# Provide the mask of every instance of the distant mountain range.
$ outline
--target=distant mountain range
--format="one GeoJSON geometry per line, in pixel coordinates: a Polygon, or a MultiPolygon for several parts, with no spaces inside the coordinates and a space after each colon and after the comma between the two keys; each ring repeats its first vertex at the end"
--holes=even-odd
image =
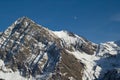
{"type": "Polygon", "coordinates": [[[71,32],[67,31],[53,31],[46,28],[42,26],[37,24],[33,21],[26,17],[21,17],[23,18],[20,18],[3,32],[0,33],[0,80],[120,80],[120,41],[113,41],[104,43],[96,44],[86,39],[71,32]]]}

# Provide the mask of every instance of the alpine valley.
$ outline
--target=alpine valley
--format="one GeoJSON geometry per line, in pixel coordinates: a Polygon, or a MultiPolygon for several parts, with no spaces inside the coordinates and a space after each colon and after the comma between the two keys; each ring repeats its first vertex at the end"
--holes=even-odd
{"type": "Polygon", "coordinates": [[[22,17],[17,20],[9,27],[3,32],[0,33],[0,80],[120,80],[120,41],[113,41],[104,43],[96,44],[90,41],[85,38],[68,31],[53,31],[46,28],[42,26],[37,24],[33,21],[26,17],[22,17]]]}

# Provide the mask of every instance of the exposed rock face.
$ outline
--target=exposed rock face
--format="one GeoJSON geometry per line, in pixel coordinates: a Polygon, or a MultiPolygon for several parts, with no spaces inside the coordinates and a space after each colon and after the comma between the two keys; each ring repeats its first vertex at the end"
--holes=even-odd
{"type": "Polygon", "coordinates": [[[61,79],[65,79],[65,80],[73,76],[75,79],[82,78],[81,72],[82,68],[82,66],[73,55],[71,55],[67,52],[65,50],[62,44],[60,43],[62,43],[61,39],[56,36],[53,32],[39,25],[38,25],[29,19],[25,17],[18,19],[17,21],[4,32],[3,33],[0,39],[0,58],[4,61],[6,68],[9,68],[13,70],[14,72],[19,70],[21,76],[28,78],[30,78],[30,76],[40,79],[46,79],[51,76],[51,79],[55,78],[56,79],[60,78],[61,79]],[[73,66],[75,66],[78,65],[79,69],[77,69],[75,68],[75,74],[71,72],[73,71],[73,66]],[[73,62],[74,62],[72,66],[70,65],[72,61],[73,62]],[[52,73],[53,73],[53,75],[49,75],[52,73]],[[76,75],[76,74],[79,76],[78,78],[76,75]],[[66,75],[62,75],[65,74],[66,72],[66,75]],[[42,77],[40,76],[43,75],[42,77]]]}
{"type": "Polygon", "coordinates": [[[102,80],[119,80],[118,74],[120,76],[119,71],[120,65],[119,56],[120,52],[119,41],[117,42],[111,42],[99,44],[100,45],[91,42],[84,38],[73,33],[66,31],[52,31],[42,26],[37,24],[31,20],[26,17],[21,17],[23,18],[20,18],[14,23],[6,30],[2,33],[0,33],[0,79],[11,80],[40,80],[102,80]],[[109,77],[109,75],[114,75],[113,77],[109,77]],[[106,64],[103,63],[105,62],[106,64]]]}

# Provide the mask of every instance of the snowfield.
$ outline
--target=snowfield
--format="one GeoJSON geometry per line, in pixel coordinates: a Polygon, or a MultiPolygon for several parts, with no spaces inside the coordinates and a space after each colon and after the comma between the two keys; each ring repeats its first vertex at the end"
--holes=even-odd
{"type": "MultiPolygon", "coordinates": [[[[72,54],[85,65],[84,68],[83,76],[83,80],[94,80],[99,78],[100,79],[102,78],[107,71],[115,68],[120,68],[120,65],[117,64],[120,64],[119,57],[120,53],[117,52],[120,51],[120,47],[118,45],[111,41],[112,42],[103,43],[99,44],[98,47],[97,52],[96,50],[95,54],[91,55],[86,54],[88,53],[77,51],[73,51],[73,52],[66,50],[67,51],[72,54]],[[117,65],[115,66],[112,65],[117,65]],[[117,57],[114,57],[115,56],[117,57]]],[[[80,38],[80,39],[76,37],[75,38],[71,37],[64,31],[55,31],[54,33],[60,38],[65,41],[66,44],[68,45],[72,43],[75,44],[75,43],[78,39],[80,42],[81,39],[81,44],[82,42],[83,44],[84,40],[80,38]]]]}

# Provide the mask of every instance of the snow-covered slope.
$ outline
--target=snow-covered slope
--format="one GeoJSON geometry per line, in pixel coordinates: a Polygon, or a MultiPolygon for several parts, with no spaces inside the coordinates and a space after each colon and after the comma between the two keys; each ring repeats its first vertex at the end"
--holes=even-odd
{"type": "MultiPolygon", "coordinates": [[[[93,52],[96,52],[92,55],[87,55],[89,54],[85,51],[80,51],[77,49],[73,49],[75,50],[71,51],[67,49],[65,50],[72,54],[79,60],[84,64],[83,80],[95,80],[97,79],[104,80],[105,75],[108,71],[113,70],[117,68],[118,70],[120,67],[119,63],[120,64],[119,58],[120,52],[119,41],[116,42],[112,42],[102,43],[98,45],[93,43],[90,44],[93,46],[90,50],[96,50],[93,52]],[[97,45],[97,49],[96,47],[97,45]]],[[[69,44],[73,44],[72,45],[76,44],[76,43],[80,45],[85,44],[86,44],[90,41],[87,41],[83,38],[71,33],[72,35],[71,37],[67,31],[55,31],[54,33],[60,38],[62,39],[67,46],[72,46],[69,44]]],[[[89,43],[88,45],[90,45],[89,43]]],[[[112,78],[111,80],[113,80],[112,78]]]]}
{"type": "Polygon", "coordinates": [[[97,44],[91,42],[86,39],[75,34],[71,32],[65,31],[54,31],[53,33],[57,35],[62,41],[65,48],[67,48],[67,50],[74,51],[78,50],[80,52],[86,52],[87,54],[91,54],[91,55],[95,53],[96,52],[97,44]]]}
{"type": "Polygon", "coordinates": [[[52,31],[42,26],[37,24],[33,21],[26,17],[21,17],[23,18],[20,18],[3,32],[2,35],[0,33],[0,79],[11,80],[63,80],[119,80],[120,78],[120,63],[119,59],[120,55],[120,41],[110,42],[98,44],[96,44],[82,37],[70,32],[66,31],[52,31]],[[112,75],[114,76],[109,76],[112,75]]]}

